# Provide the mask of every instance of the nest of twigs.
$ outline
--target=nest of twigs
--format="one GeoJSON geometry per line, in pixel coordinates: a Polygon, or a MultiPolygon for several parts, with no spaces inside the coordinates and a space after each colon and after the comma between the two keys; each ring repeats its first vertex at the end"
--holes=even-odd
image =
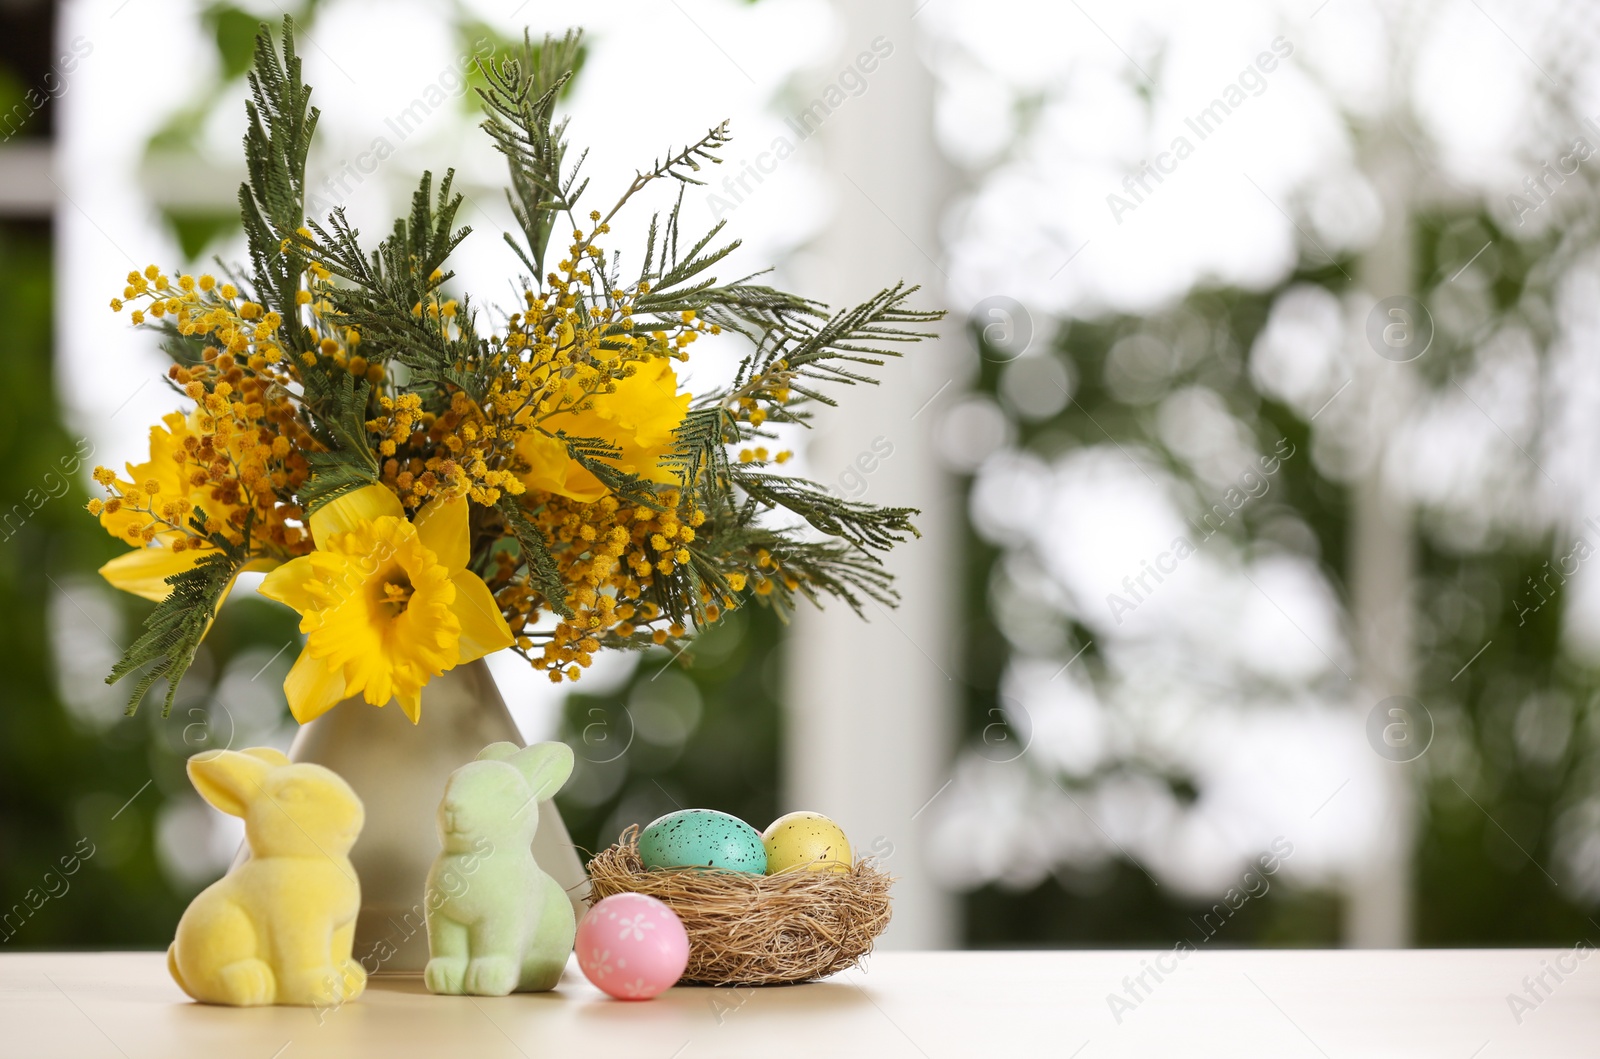
{"type": "Polygon", "coordinates": [[[674,909],[687,931],[691,952],[682,982],[713,985],[753,985],[795,983],[822,978],[857,964],[890,922],[892,877],[860,858],[849,873],[797,871],[768,877],[738,871],[696,869],[645,870],[637,849],[638,825],[626,829],[617,843],[590,860],[591,903],[624,891],[655,897],[674,909]]]}

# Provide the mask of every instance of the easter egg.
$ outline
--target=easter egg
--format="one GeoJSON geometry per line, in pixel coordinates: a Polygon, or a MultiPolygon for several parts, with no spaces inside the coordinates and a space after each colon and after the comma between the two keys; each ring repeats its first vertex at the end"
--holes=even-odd
{"type": "Polygon", "coordinates": [[[681,921],[668,905],[655,898],[636,893],[618,893],[597,902],[578,924],[574,946],[581,971],[595,986],[612,997],[623,1000],[649,1000],[678,982],[686,967],[690,951],[688,937],[681,921]]]}
{"type": "Polygon", "coordinates": [[[707,809],[686,809],[662,816],[646,827],[639,835],[638,848],[645,869],[682,868],[686,867],[715,868],[761,874],[766,872],[766,854],[761,835],[743,821],[729,814],[707,809]]]}
{"type": "Polygon", "coordinates": [[[762,836],[767,859],[767,873],[772,875],[799,870],[845,873],[851,870],[853,862],[850,844],[843,830],[829,818],[819,813],[800,811],[784,815],[770,825],[762,836]]]}

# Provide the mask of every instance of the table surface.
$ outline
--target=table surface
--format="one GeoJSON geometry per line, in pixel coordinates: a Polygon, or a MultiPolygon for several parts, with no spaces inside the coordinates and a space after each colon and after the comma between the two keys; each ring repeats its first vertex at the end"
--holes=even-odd
{"type": "Polygon", "coordinates": [[[497,998],[433,997],[416,977],[376,977],[360,1000],[327,1012],[300,1008],[231,1009],[190,1003],[168,978],[161,953],[17,953],[0,956],[0,1058],[302,1059],[306,1057],[553,1057],[844,1056],[901,1057],[1041,1055],[1090,1059],[1113,1056],[1256,1057],[1432,1057],[1460,1059],[1593,1057],[1600,1053],[1600,960],[1582,950],[1216,951],[1185,954],[1127,951],[878,953],[866,967],[810,985],[762,988],[675,988],[653,1002],[613,1002],[592,988],[571,963],[557,992],[497,998]],[[1140,1001],[1113,1011],[1108,994],[1127,996],[1128,978],[1140,1001]],[[1172,968],[1158,983],[1150,965],[1172,968]]]}

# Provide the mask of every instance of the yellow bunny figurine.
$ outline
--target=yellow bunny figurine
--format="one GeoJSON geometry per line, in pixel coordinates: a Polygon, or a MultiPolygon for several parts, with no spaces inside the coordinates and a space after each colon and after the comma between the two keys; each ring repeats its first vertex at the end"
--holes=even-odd
{"type": "Polygon", "coordinates": [[[279,751],[265,747],[236,751],[210,751],[190,757],[186,769],[193,785],[212,806],[245,820],[250,857],[194,898],[181,918],[167,956],[170,973],[187,994],[198,1001],[239,1006],[272,1005],[330,1006],[355,998],[364,990],[366,973],[351,957],[355,919],[360,905],[359,885],[348,855],[365,822],[362,802],[336,773],[316,764],[293,764],[279,751]]]}

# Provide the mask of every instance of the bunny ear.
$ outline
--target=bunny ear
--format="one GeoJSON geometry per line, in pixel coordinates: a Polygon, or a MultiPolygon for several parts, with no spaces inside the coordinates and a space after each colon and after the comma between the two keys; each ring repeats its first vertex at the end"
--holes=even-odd
{"type": "Polygon", "coordinates": [[[563,785],[572,773],[575,762],[573,751],[563,742],[546,742],[537,744],[515,753],[509,760],[523,775],[535,799],[544,800],[555,794],[563,785]]]}
{"type": "Polygon", "coordinates": [[[475,760],[506,760],[520,752],[522,748],[509,741],[501,741],[490,744],[481,750],[475,760]]]}
{"type": "Polygon", "coordinates": [[[229,815],[244,817],[248,806],[260,793],[267,775],[280,765],[269,754],[282,759],[282,754],[269,748],[253,748],[247,751],[208,751],[191,757],[187,763],[187,772],[194,786],[206,801],[229,815]]]}
{"type": "Polygon", "coordinates": [[[512,765],[522,774],[536,800],[545,800],[559,790],[569,777],[575,764],[573,752],[565,743],[557,742],[538,743],[523,750],[511,742],[503,741],[487,745],[477,756],[477,760],[500,760],[512,765]]]}

